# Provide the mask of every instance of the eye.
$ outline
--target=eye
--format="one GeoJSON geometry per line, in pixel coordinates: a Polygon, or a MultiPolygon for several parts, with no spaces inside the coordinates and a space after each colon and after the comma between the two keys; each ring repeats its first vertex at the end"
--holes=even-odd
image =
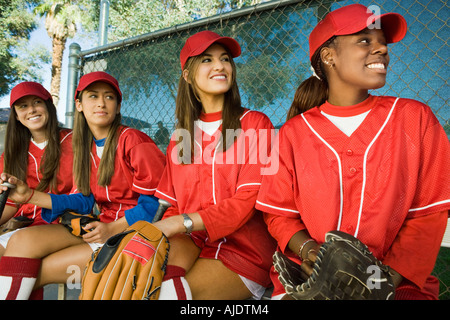
{"type": "Polygon", "coordinates": [[[358,42],[361,43],[365,44],[369,44],[370,42],[369,38],[365,37],[364,38],[360,38],[358,42]]]}
{"type": "Polygon", "coordinates": [[[206,63],[211,62],[211,58],[207,57],[203,57],[205,58],[202,58],[201,62],[204,63],[206,63]]]}

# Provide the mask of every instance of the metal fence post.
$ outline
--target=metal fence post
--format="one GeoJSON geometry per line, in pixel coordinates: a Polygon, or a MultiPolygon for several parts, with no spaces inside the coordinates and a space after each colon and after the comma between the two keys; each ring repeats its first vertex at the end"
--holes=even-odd
{"type": "Polygon", "coordinates": [[[100,7],[99,28],[99,41],[98,45],[101,46],[107,44],[108,21],[109,19],[109,8],[110,4],[109,0],[101,0],[100,7]]]}
{"type": "Polygon", "coordinates": [[[66,127],[71,128],[73,127],[74,112],[75,106],[74,97],[78,79],[79,69],[79,64],[80,60],[79,55],[81,51],[80,45],[76,43],[72,43],[69,47],[69,55],[68,78],[67,88],[66,105],[66,122],[65,120],[66,127]]]}

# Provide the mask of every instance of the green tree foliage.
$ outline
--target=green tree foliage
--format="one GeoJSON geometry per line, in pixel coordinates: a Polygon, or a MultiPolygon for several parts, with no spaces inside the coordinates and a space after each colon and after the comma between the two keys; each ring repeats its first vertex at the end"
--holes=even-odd
{"type": "Polygon", "coordinates": [[[92,1],[81,0],[77,1],[71,0],[45,0],[38,5],[33,11],[41,17],[45,17],[45,27],[49,36],[52,41],[52,58],[50,94],[52,94],[55,105],[58,105],[61,80],[62,65],[63,55],[67,39],[75,36],[77,29],[77,24],[83,25],[88,29],[92,27],[92,17],[87,13],[92,6],[92,1]]]}
{"type": "MultiPolygon", "coordinates": [[[[260,2],[261,0],[183,0],[111,0],[109,20],[110,24],[108,32],[110,42],[146,33],[207,16],[226,10],[260,2]]],[[[100,1],[78,0],[35,0],[34,3],[38,4],[34,10],[35,14],[45,18],[45,28],[52,41],[51,74],[51,83],[50,90],[56,106],[58,104],[61,79],[62,61],[67,39],[75,36],[78,27],[82,28],[84,32],[90,32],[98,29],[100,7],[100,1]]]]}
{"type": "MultiPolygon", "coordinates": [[[[290,27],[288,17],[278,17],[278,26],[274,37],[266,47],[262,48],[260,44],[274,32],[272,24],[271,29],[263,27],[248,34],[248,22],[246,18],[239,22],[219,29],[219,33],[236,38],[243,46],[243,53],[238,62],[239,82],[244,98],[256,109],[275,102],[283,90],[281,89],[292,81],[292,74],[289,74],[286,61],[279,61],[277,51],[294,52],[296,45],[291,39],[282,39],[290,27]]],[[[108,41],[113,42],[122,40],[219,14],[223,14],[232,10],[260,3],[264,0],[110,0],[108,41]]],[[[129,94],[148,95],[150,90],[167,91],[170,98],[174,99],[180,73],[178,55],[186,37],[159,39],[152,45],[128,47],[128,52],[117,57],[112,55],[107,58],[108,71],[136,81],[126,83],[129,94]],[[151,69],[145,69],[143,63],[149,65],[151,69]]],[[[88,33],[98,29],[100,5],[100,1],[76,0],[41,0],[34,12],[45,18],[45,26],[52,41],[52,71],[51,92],[57,102],[59,93],[62,58],[67,38],[73,37],[76,32],[88,33]]],[[[220,27],[211,25],[212,30],[220,27]]]]}
{"type": "MultiPolygon", "coordinates": [[[[208,17],[242,7],[260,3],[263,0],[110,0],[110,11],[108,37],[108,41],[112,42],[167,28],[172,26],[190,22],[197,19],[208,17]]],[[[99,0],[94,6],[99,6],[99,0]]]]}
{"type": "MultiPolygon", "coordinates": [[[[174,101],[177,92],[178,82],[181,73],[179,59],[179,53],[187,37],[192,34],[205,28],[236,39],[241,44],[242,54],[236,61],[238,72],[238,82],[245,104],[257,109],[265,107],[271,104],[277,104],[277,99],[284,98],[285,86],[296,87],[299,82],[299,78],[304,74],[303,65],[294,75],[289,61],[284,60],[286,56],[292,57],[298,48],[295,35],[299,32],[298,26],[290,20],[290,12],[285,12],[278,15],[273,14],[265,18],[266,24],[258,24],[258,29],[250,27],[258,17],[249,18],[245,16],[232,22],[224,21],[197,28],[171,36],[160,37],[110,52],[100,57],[91,57],[95,59],[102,59],[107,62],[107,71],[119,77],[122,86],[133,101],[129,101],[137,109],[142,108],[142,115],[148,107],[146,97],[160,97],[162,101],[152,101],[151,106],[167,105],[166,100],[174,101]]],[[[179,8],[171,7],[177,14],[170,15],[166,22],[162,16],[158,21],[163,24],[155,26],[158,31],[163,25],[168,29],[174,22],[192,21],[193,17],[200,13],[208,15],[220,13],[237,5],[237,1],[225,3],[221,1],[203,1],[191,0],[185,2],[184,10],[190,14],[182,16],[179,8]],[[213,2],[215,6],[211,11],[213,2]]],[[[141,8],[142,12],[136,15],[141,17],[142,24],[138,24],[139,19],[132,15],[124,14],[120,19],[125,22],[121,27],[123,34],[119,33],[113,28],[114,35],[109,35],[110,39],[119,40],[127,34],[136,36],[150,31],[151,27],[144,22],[148,18],[144,13],[148,11],[141,8]],[[137,27],[140,31],[135,33],[137,27]]],[[[111,19],[109,24],[118,25],[115,20],[111,19]]],[[[119,8],[115,7],[117,11],[114,17],[118,17],[119,8]]],[[[156,112],[164,113],[158,107],[156,112]]],[[[137,6],[130,9],[139,11],[137,6]]],[[[173,103],[169,101],[168,105],[173,107],[173,103]]],[[[173,5],[178,1],[169,1],[173,5]]],[[[121,7],[123,13],[128,11],[121,7]]],[[[147,8],[151,10],[156,8],[147,8]]]]}
{"type": "Polygon", "coordinates": [[[31,48],[27,47],[26,43],[30,36],[30,34],[37,26],[35,18],[29,9],[39,1],[10,0],[0,0],[0,96],[8,94],[12,86],[17,82],[23,80],[40,80],[39,71],[40,65],[46,62],[45,58],[47,53],[41,47],[31,48]]]}

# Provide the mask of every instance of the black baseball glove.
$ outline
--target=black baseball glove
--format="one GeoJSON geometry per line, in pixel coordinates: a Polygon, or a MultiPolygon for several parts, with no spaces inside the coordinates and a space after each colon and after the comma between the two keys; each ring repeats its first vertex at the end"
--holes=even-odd
{"type": "Polygon", "coordinates": [[[297,300],[390,300],[394,298],[395,291],[391,275],[388,267],[375,258],[366,245],[351,235],[338,231],[331,231],[326,234],[325,243],[321,246],[314,265],[312,274],[304,281],[305,273],[300,266],[278,251],[273,256],[275,270],[279,273],[279,279],[289,296],[297,300]]]}

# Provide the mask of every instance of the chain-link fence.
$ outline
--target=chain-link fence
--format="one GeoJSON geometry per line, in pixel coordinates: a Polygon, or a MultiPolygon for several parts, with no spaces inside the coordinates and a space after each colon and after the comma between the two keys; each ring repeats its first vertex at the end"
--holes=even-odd
{"type": "MultiPolygon", "coordinates": [[[[242,55],[236,59],[238,82],[244,107],[261,111],[268,115],[275,126],[280,127],[284,122],[295,91],[300,82],[311,75],[308,53],[308,36],[312,29],[323,16],[330,11],[355,1],[307,0],[300,1],[287,0],[269,2],[167,29],[93,49],[80,52],[81,73],[103,70],[118,78],[124,96],[121,110],[126,124],[138,128],[153,137],[158,129],[157,123],[161,121],[170,132],[175,125],[174,111],[178,80],[181,73],[179,58],[179,53],[186,39],[196,32],[207,29],[237,39],[242,47],[242,55]]],[[[396,0],[357,1],[367,6],[376,5],[382,12],[398,12],[406,18],[408,25],[408,35],[400,42],[389,46],[391,59],[386,86],[374,93],[380,95],[390,95],[419,100],[430,106],[450,137],[450,116],[448,80],[449,76],[448,55],[448,27],[449,7],[446,1],[433,0],[429,1],[407,0],[396,0]]],[[[441,298],[450,299],[449,249],[443,248],[438,260],[437,272],[444,282],[441,298]]]]}

